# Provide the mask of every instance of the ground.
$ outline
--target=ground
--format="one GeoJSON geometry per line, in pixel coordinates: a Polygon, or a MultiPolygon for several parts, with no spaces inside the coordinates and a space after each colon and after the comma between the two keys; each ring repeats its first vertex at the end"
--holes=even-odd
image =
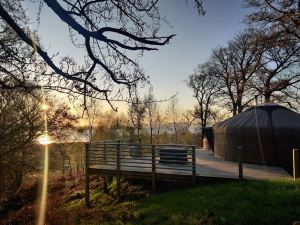
{"type": "MultiPolygon", "coordinates": [[[[92,208],[88,209],[84,206],[84,178],[82,174],[78,174],[71,177],[61,176],[52,178],[49,183],[49,199],[47,215],[47,225],[64,224],[68,225],[77,224],[90,225],[103,224],[111,225],[122,224],[141,225],[162,224],[187,225],[191,224],[195,225],[238,224],[244,225],[275,224],[291,224],[295,221],[300,219],[300,181],[250,181],[204,182],[196,187],[186,186],[175,187],[171,184],[165,184],[156,194],[152,194],[140,185],[132,185],[124,181],[122,185],[123,199],[117,202],[115,190],[116,183],[113,181],[109,186],[109,193],[103,193],[103,180],[95,176],[91,179],[91,202],[92,208]]],[[[34,224],[34,220],[36,208],[36,194],[39,186],[35,183],[30,186],[23,187],[20,191],[4,204],[4,208],[15,211],[10,213],[2,211],[1,225],[12,224],[34,224]]]]}

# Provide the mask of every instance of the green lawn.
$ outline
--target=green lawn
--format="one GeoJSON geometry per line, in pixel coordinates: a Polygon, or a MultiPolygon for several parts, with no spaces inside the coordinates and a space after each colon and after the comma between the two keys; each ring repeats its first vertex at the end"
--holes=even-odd
{"type": "Polygon", "coordinates": [[[135,203],[134,221],[129,222],[126,224],[143,224],[147,225],[156,224],[222,224],[257,225],[262,224],[283,225],[292,224],[296,220],[300,220],[300,182],[286,181],[244,181],[240,182],[236,181],[224,183],[204,185],[166,193],[157,194],[139,201],[135,203]],[[205,219],[208,222],[204,223],[205,219]]]}
{"type": "MultiPolygon", "coordinates": [[[[162,190],[155,194],[151,194],[140,186],[131,184],[127,182],[122,182],[123,201],[118,202],[116,198],[116,184],[114,180],[109,186],[109,193],[103,193],[103,180],[96,176],[92,176],[90,183],[91,190],[90,197],[92,208],[86,208],[84,202],[84,177],[82,173],[74,177],[60,177],[50,180],[49,184],[47,220],[47,224],[51,225],[64,224],[73,225],[77,224],[86,225],[175,225],[256,225],[264,224],[281,225],[292,225],[294,221],[300,220],[300,178],[297,182],[291,181],[233,181],[209,183],[205,182],[193,187],[176,187],[176,185],[165,185],[159,184],[162,190]]],[[[16,221],[16,224],[36,212],[34,199],[24,203],[24,206],[14,213],[8,214],[4,221],[16,221]]],[[[17,199],[31,199],[27,196],[32,196],[32,188],[28,188],[19,193],[17,199]]],[[[0,224],[9,224],[2,222],[0,218],[0,224]]]]}
{"type": "MultiPolygon", "coordinates": [[[[258,225],[262,224],[283,225],[292,225],[294,221],[300,220],[300,181],[234,181],[210,183],[202,182],[204,183],[193,187],[177,188],[171,185],[173,192],[165,185],[164,190],[150,196],[149,192],[142,190],[140,186],[129,185],[126,181],[122,185],[125,200],[118,203],[115,197],[115,183],[109,184],[110,193],[104,194],[101,185],[97,186],[98,181],[95,177],[92,184],[97,188],[92,188],[90,196],[92,208],[88,209],[84,206],[83,189],[77,189],[73,188],[69,194],[70,187],[66,184],[64,188],[66,192],[62,206],[51,211],[52,221],[62,218],[66,224],[101,225],[181,225],[214,225],[218,224],[235,225],[258,225]]],[[[52,192],[53,197],[58,195],[52,192]]],[[[59,224],[55,222],[51,223],[48,224],[59,224]]],[[[83,181],[82,178],[78,184],[83,181]]]]}

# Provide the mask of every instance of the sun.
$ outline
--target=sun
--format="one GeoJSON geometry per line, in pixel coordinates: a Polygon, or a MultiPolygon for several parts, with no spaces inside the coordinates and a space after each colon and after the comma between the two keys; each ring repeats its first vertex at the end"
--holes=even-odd
{"type": "Polygon", "coordinates": [[[39,136],[37,140],[39,144],[46,145],[50,144],[51,142],[51,140],[48,134],[44,134],[40,136],[39,136]]]}

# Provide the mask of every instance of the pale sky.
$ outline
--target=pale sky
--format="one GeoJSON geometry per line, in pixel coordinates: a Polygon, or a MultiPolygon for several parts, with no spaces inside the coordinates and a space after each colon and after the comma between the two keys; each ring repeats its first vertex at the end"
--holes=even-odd
{"type": "MultiPolygon", "coordinates": [[[[210,50],[216,47],[224,45],[237,33],[245,28],[243,20],[249,9],[242,8],[243,0],[204,0],[204,5],[206,12],[205,16],[200,16],[192,6],[191,0],[187,6],[185,0],[160,0],[161,15],[165,17],[171,24],[173,28],[164,26],[160,35],[178,34],[169,45],[161,47],[159,51],[155,52],[146,52],[140,61],[143,68],[149,76],[154,87],[154,93],[157,98],[166,98],[178,92],[179,107],[183,109],[192,109],[196,102],[192,96],[192,91],[188,88],[184,82],[193,71],[199,63],[203,63],[210,56],[210,50]]],[[[83,55],[82,49],[76,48],[69,39],[68,29],[66,25],[60,22],[45,4],[41,18],[41,22],[38,30],[45,48],[51,53],[55,53],[59,52],[61,56],[68,55],[78,59],[83,55]]],[[[36,9],[29,5],[29,13],[34,20],[36,17],[36,9]]]]}

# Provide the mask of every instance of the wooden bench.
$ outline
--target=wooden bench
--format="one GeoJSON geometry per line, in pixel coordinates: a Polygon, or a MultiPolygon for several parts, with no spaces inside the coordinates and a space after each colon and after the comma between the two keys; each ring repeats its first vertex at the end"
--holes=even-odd
{"type": "Polygon", "coordinates": [[[159,154],[160,158],[159,163],[178,164],[184,164],[188,162],[187,156],[188,154],[187,149],[183,147],[161,147],[159,150],[159,154]]]}

